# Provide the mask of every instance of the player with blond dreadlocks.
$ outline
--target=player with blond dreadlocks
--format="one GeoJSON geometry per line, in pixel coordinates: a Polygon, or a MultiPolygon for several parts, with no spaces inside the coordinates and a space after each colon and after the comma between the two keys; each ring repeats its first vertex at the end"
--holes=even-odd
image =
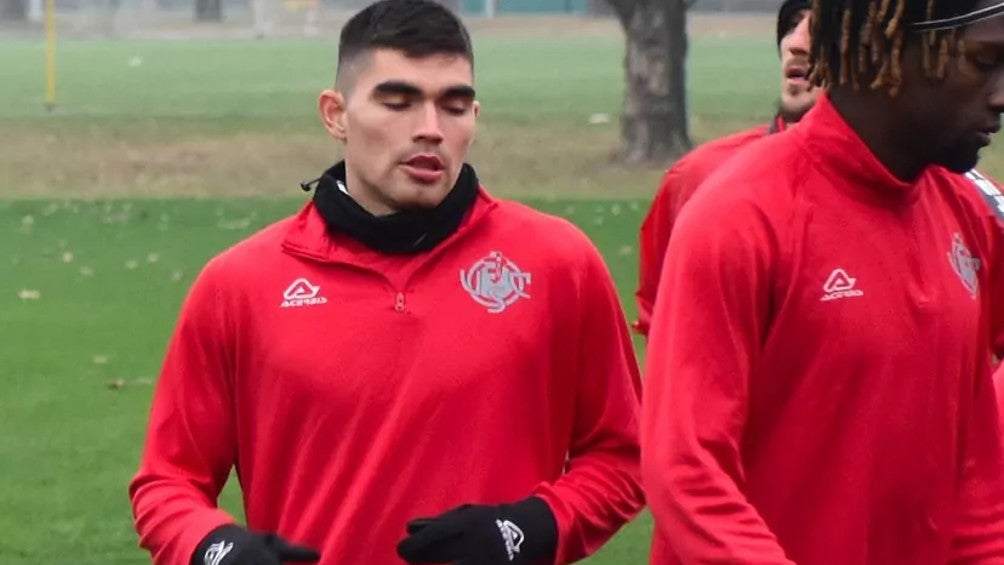
{"type": "Polygon", "coordinates": [[[655,525],[652,564],[701,563],[916,565],[1004,562],[1004,460],[987,344],[1004,344],[1004,231],[988,203],[1001,204],[993,183],[971,170],[999,127],[1004,105],[1004,0],[815,0],[812,13],[812,80],[828,89],[797,127],[754,143],[708,179],[679,215],[667,252],[648,344],[642,424],[642,477],[655,525]]]}

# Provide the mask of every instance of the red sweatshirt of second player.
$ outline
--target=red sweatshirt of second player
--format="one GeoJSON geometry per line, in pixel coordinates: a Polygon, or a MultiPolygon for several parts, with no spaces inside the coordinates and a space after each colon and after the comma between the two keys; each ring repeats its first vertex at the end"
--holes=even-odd
{"type": "MultiPolygon", "coordinates": [[[[638,317],[632,326],[639,334],[648,335],[666,249],[677,218],[684,204],[689,200],[700,185],[716,170],[747,145],[766,136],[771,129],[767,126],[759,126],[705,143],[684,156],[665,172],[639,233],[639,284],[635,294],[638,308],[638,317]]],[[[777,120],[777,127],[783,129],[783,121],[777,120]]]]}
{"type": "Polygon", "coordinates": [[[183,308],[155,393],[144,457],[130,490],[141,542],[161,565],[186,565],[196,545],[211,529],[234,520],[216,507],[216,497],[234,466],[240,479],[248,525],[321,550],[322,564],[393,565],[404,563],[394,552],[409,519],[433,516],[464,503],[497,504],[539,495],[555,514],[559,535],[556,563],[569,563],[595,550],[643,506],[638,473],[638,418],[640,383],[626,323],[608,272],[592,243],[573,225],[517,204],[493,200],[483,191],[459,230],[430,252],[414,255],[383,256],[346,237],[332,236],[312,204],[295,217],[275,224],[212,260],[195,284],[183,308]]]}
{"type": "Polygon", "coordinates": [[[682,212],[669,245],[648,350],[642,433],[642,478],[656,525],[652,564],[703,563],[910,565],[1004,562],[1004,471],[987,348],[1004,324],[1001,229],[969,178],[931,167],[913,184],[892,177],[824,97],[797,127],[753,144],[711,177],[682,212]]]}

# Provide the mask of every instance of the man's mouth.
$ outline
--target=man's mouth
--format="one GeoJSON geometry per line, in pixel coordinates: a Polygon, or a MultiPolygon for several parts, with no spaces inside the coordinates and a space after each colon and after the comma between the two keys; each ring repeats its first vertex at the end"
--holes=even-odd
{"type": "Polygon", "coordinates": [[[426,153],[413,156],[402,162],[403,167],[406,174],[415,181],[424,184],[431,184],[440,181],[445,171],[445,165],[442,159],[438,155],[426,153]]]}
{"type": "Polygon", "coordinates": [[[785,68],[784,75],[786,80],[790,83],[807,84],[809,76],[808,67],[801,65],[790,65],[785,68]]]}
{"type": "Polygon", "coordinates": [[[1001,125],[1002,124],[998,123],[981,130],[977,135],[981,143],[981,145],[986,146],[990,144],[994,135],[1001,130],[1001,125]]]}
{"type": "Polygon", "coordinates": [[[420,154],[411,157],[403,163],[408,166],[416,169],[434,171],[440,171],[445,168],[442,160],[439,156],[432,154],[420,154]]]}

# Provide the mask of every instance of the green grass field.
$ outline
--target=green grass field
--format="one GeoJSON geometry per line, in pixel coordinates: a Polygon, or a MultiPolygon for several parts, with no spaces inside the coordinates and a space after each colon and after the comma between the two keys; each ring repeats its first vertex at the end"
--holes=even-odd
{"type": "MultiPolygon", "coordinates": [[[[284,40],[259,42],[247,40],[66,40],[59,44],[59,106],[52,116],[43,111],[42,42],[0,38],[0,131],[4,132],[0,153],[0,384],[0,501],[0,564],[106,564],[147,562],[134,535],[125,487],[138,462],[152,387],[181,298],[206,259],[258,228],[297,209],[304,198],[296,183],[317,173],[337,156],[337,147],[326,138],[312,111],[317,92],[332,80],[333,41],[284,40]]],[[[622,45],[616,27],[595,26],[584,35],[477,30],[477,87],[485,109],[472,159],[490,189],[575,221],[592,237],[607,259],[629,316],[633,316],[638,226],[664,164],[628,170],[609,161],[617,140],[622,91],[622,45]],[[609,114],[610,123],[589,125],[594,114],[609,114]]],[[[756,32],[734,34],[735,22],[694,30],[690,63],[692,132],[697,142],[768,118],[774,96],[776,63],[769,19],[753,21],[756,32]]],[[[651,525],[643,516],[589,562],[593,565],[645,564],[651,525]]],[[[1004,163],[999,152],[988,156],[986,170],[1001,177],[1004,163]]],[[[223,505],[236,510],[237,499],[229,488],[223,505]]]]}

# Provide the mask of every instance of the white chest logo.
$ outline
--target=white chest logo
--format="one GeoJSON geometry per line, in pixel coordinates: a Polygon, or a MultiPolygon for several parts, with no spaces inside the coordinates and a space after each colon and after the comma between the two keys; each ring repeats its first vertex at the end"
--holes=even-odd
{"type": "Polygon", "coordinates": [[[823,287],[824,293],[820,300],[823,301],[829,301],[863,296],[864,292],[856,287],[857,279],[849,276],[847,272],[841,268],[837,268],[830,274],[823,287]]]}
{"type": "Polygon", "coordinates": [[[948,254],[948,258],[953,269],[960,278],[963,284],[974,300],[977,297],[979,288],[977,273],[981,265],[979,258],[974,258],[969,250],[965,245],[960,234],[954,233],[951,250],[948,254]]]}
{"type": "Polygon", "coordinates": [[[320,296],[320,286],[312,285],[306,278],[299,278],[292,283],[283,293],[284,300],[281,304],[282,308],[309,306],[327,303],[326,297],[320,296]]]}
{"type": "Polygon", "coordinates": [[[460,279],[462,286],[472,297],[476,302],[487,307],[489,313],[500,313],[519,299],[531,297],[524,291],[531,282],[531,274],[522,272],[514,263],[506,258],[500,252],[492,251],[490,255],[478,261],[467,271],[461,269],[460,274],[460,279]]]}

